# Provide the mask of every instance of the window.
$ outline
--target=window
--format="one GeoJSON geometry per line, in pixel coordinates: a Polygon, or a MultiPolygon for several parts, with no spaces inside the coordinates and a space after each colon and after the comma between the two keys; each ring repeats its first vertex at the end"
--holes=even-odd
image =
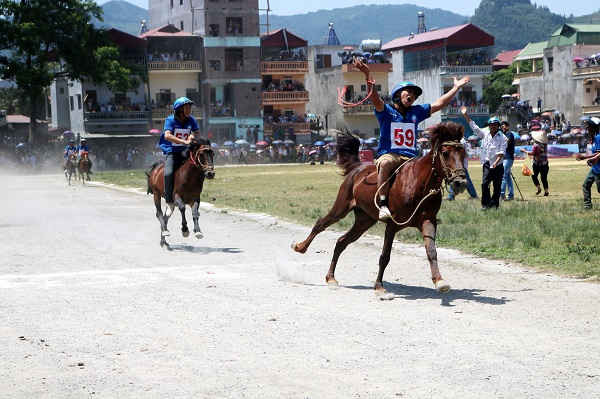
{"type": "Polygon", "coordinates": [[[230,17],[226,18],[226,31],[228,35],[239,35],[243,33],[243,21],[241,17],[230,17]]]}
{"type": "Polygon", "coordinates": [[[180,6],[183,6],[184,2],[184,0],[180,0],[180,6]]]}
{"type": "Polygon", "coordinates": [[[183,31],[184,29],[184,22],[182,21],[180,21],[180,30],[183,31]]]}
{"type": "Polygon", "coordinates": [[[243,49],[225,49],[225,71],[238,72],[243,70],[243,49]]]}
{"type": "Polygon", "coordinates": [[[70,96],[70,108],[72,112],[74,109],[74,100],[73,96],[70,96]]]}
{"type": "Polygon", "coordinates": [[[61,94],[64,94],[65,91],[63,87],[62,86],[59,90],[60,95],[61,94]]]}
{"type": "Polygon", "coordinates": [[[213,71],[221,71],[221,61],[219,60],[209,60],[209,68],[213,71]]]}
{"type": "Polygon", "coordinates": [[[174,6],[174,0],[170,0],[170,8],[172,9],[174,6]]]}
{"type": "Polygon", "coordinates": [[[361,92],[366,92],[367,90],[367,85],[361,85],[361,92]]]}
{"type": "Polygon", "coordinates": [[[209,24],[208,35],[214,37],[220,36],[219,35],[219,25],[217,24],[209,24]]]}
{"type": "Polygon", "coordinates": [[[381,92],[382,87],[380,86],[382,85],[375,85],[375,90],[379,92],[381,92]]]}
{"type": "Polygon", "coordinates": [[[199,92],[197,89],[191,88],[186,88],[186,96],[197,104],[200,103],[200,97],[199,92]]]}
{"type": "Polygon", "coordinates": [[[77,97],[78,109],[82,109],[82,99],[81,94],[77,94],[77,97]]]}
{"type": "Polygon", "coordinates": [[[547,58],[548,62],[548,71],[551,72],[553,71],[553,57],[549,57],[547,58]]]}
{"type": "Polygon", "coordinates": [[[330,54],[319,54],[317,55],[316,64],[316,69],[324,68],[328,68],[332,66],[331,60],[332,58],[330,54]]]}

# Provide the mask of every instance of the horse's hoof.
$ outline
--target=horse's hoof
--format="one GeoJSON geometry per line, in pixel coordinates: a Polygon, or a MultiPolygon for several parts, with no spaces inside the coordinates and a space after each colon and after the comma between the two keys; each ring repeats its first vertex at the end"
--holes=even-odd
{"type": "Polygon", "coordinates": [[[333,278],[330,279],[326,281],[327,285],[330,289],[335,289],[339,288],[339,284],[337,280],[333,278]]]}
{"type": "Polygon", "coordinates": [[[388,292],[384,289],[383,288],[379,289],[376,289],[375,292],[376,298],[382,301],[388,300],[392,300],[395,298],[394,294],[388,292]]]}
{"type": "Polygon", "coordinates": [[[446,293],[450,291],[451,287],[449,283],[448,283],[442,279],[441,279],[436,282],[435,281],[435,286],[438,292],[442,293],[446,293]]]}
{"type": "Polygon", "coordinates": [[[165,230],[161,232],[161,236],[163,237],[167,237],[170,236],[170,232],[167,230],[165,230]]]}
{"type": "Polygon", "coordinates": [[[182,231],[182,236],[185,238],[189,237],[190,233],[189,231],[182,231]]]}
{"type": "Polygon", "coordinates": [[[204,236],[202,232],[200,231],[196,232],[195,233],[195,237],[198,239],[202,239],[204,236]]]}
{"type": "Polygon", "coordinates": [[[298,243],[294,242],[291,243],[291,248],[296,252],[303,254],[306,252],[306,248],[301,248],[298,243]]]}

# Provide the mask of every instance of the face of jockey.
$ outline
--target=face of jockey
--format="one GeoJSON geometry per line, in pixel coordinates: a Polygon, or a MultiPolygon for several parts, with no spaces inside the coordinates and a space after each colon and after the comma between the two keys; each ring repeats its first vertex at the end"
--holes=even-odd
{"type": "Polygon", "coordinates": [[[409,88],[403,89],[400,93],[395,96],[393,100],[396,104],[400,105],[405,108],[409,108],[414,102],[418,96],[416,90],[410,87],[409,88]]]}
{"type": "Polygon", "coordinates": [[[183,109],[183,113],[186,118],[190,116],[191,115],[191,111],[192,107],[191,104],[186,104],[181,108],[183,109]]]}

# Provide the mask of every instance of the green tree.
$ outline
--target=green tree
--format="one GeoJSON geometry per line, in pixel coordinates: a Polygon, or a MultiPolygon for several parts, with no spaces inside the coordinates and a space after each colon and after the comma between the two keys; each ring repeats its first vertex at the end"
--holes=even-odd
{"type": "Polygon", "coordinates": [[[28,99],[30,106],[29,114],[31,121],[29,129],[29,140],[32,144],[35,140],[36,122],[40,107],[38,100],[54,79],[60,76],[78,80],[87,79],[98,83],[105,82],[112,88],[127,89],[136,84],[130,79],[131,71],[120,64],[118,50],[112,47],[104,30],[95,28],[91,22],[93,17],[102,21],[102,10],[93,0],[0,0],[0,77],[15,81],[28,99]]]}
{"type": "Polygon", "coordinates": [[[501,102],[502,95],[516,93],[516,87],[512,85],[516,71],[515,66],[510,67],[494,72],[486,78],[486,83],[484,86],[483,95],[483,99],[490,109],[490,113],[496,112],[501,102]]]}

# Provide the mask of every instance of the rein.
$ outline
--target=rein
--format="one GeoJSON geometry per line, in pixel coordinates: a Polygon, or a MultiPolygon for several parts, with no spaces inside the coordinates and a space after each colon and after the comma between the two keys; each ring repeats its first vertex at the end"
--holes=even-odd
{"type": "MultiPolygon", "coordinates": [[[[437,173],[435,166],[437,157],[439,157],[444,175],[443,180],[447,181],[450,180],[459,174],[465,168],[460,168],[453,170],[447,166],[443,158],[438,156],[441,148],[445,146],[449,146],[457,148],[463,148],[463,144],[458,141],[446,141],[441,143],[441,146],[438,142],[432,152],[433,153],[430,174],[424,187],[428,186],[432,176],[437,173]]],[[[442,190],[441,180],[437,188],[433,188],[421,199],[408,219],[403,222],[399,222],[391,215],[391,219],[397,226],[407,226],[413,218],[423,203],[431,196],[439,194],[442,190]]],[[[407,164],[414,161],[417,158],[412,158],[398,167],[384,183],[377,190],[374,197],[374,204],[379,212],[380,208],[377,202],[377,198],[382,187],[390,182],[400,171],[407,164]]]]}
{"type": "Polygon", "coordinates": [[[211,168],[208,164],[208,160],[205,164],[201,162],[199,153],[211,150],[211,147],[208,145],[202,145],[197,149],[193,152],[190,151],[190,155],[189,158],[191,162],[195,167],[199,167],[200,168],[204,171],[205,171],[211,168]]]}

